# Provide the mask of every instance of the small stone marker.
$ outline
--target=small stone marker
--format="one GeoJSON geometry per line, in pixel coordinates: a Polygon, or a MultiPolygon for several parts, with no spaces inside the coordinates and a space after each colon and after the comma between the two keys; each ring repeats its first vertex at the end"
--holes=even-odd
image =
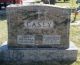
{"type": "Polygon", "coordinates": [[[8,32],[9,30],[8,37],[8,42],[9,47],[14,47],[19,48],[19,47],[23,48],[36,47],[42,47],[46,48],[44,47],[59,48],[68,48],[69,46],[69,29],[70,25],[69,27],[70,23],[70,10],[68,9],[63,8],[56,6],[41,4],[30,4],[26,5],[18,5],[10,6],[7,8],[8,22],[8,32]]]}

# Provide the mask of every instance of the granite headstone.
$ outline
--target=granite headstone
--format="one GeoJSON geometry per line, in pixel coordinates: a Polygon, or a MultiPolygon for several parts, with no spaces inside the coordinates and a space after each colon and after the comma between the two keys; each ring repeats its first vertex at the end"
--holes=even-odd
{"type": "Polygon", "coordinates": [[[23,63],[21,64],[34,61],[60,61],[64,60],[63,61],[67,60],[67,61],[71,60],[72,61],[76,60],[77,53],[77,49],[75,45],[71,42],[69,44],[69,35],[70,19],[70,10],[68,9],[63,8],[55,5],[53,6],[54,5],[38,4],[29,4],[29,3],[26,5],[12,5],[8,6],[7,11],[8,27],[8,42],[3,43],[0,47],[0,63],[1,61],[8,62],[15,62],[17,63],[18,61],[18,64],[23,63]],[[64,49],[65,48],[67,49],[64,49]]]}
{"type": "Polygon", "coordinates": [[[18,6],[14,5],[13,7],[13,5],[8,7],[7,9],[8,21],[8,43],[9,47],[22,48],[30,48],[34,47],[34,48],[36,47],[41,48],[39,47],[43,48],[47,47],[54,48],[68,48],[69,46],[69,35],[70,19],[70,11],[71,10],[67,9],[57,6],[50,5],[40,4],[29,4],[27,5],[16,5],[18,6]]]}

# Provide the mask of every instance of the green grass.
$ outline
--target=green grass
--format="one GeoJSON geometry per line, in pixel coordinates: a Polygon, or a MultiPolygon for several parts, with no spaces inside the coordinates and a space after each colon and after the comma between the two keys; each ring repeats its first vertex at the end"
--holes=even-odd
{"type": "Polygon", "coordinates": [[[0,21],[0,44],[4,42],[5,41],[7,41],[7,24],[6,20],[2,20],[4,21],[0,21]]]}
{"type": "Polygon", "coordinates": [[[65,6],[70,7],[70,4],[68,3],[57,3],[55,4],[62,7],[65,6]]]}
{"type": "Polygon", "coordinates": [[[70,39],[74,42],[75,42],[78,47],[80,48],[80,26],[73,26],[75,25],[71,26],[70,31],[70,39]]]}
{"type": "Polygon", "coordinates": [[[56,5],[64,7],[62,6],[65,6],[70,8],[74,8],[75,6],[75,8],[79,6],[79,4],[69,3],[71,2],[67,3],[56,3],[56,5]]]}

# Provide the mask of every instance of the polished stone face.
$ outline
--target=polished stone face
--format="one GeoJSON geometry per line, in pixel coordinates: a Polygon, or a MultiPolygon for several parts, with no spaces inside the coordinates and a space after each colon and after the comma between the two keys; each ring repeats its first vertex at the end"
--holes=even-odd
{"type": "Polygon", "coordinates": [[[19,47],[23,48],[28,47],[28,48],[35,47],[45,47],[43,48],[47,47],[60,48],[68,48],[69,46],[69,29],[70,25],[69,27],[70,21],[70,11],[69,9],[65,9],[60,7],[50,5],[38,4],[32,4],[28,5],[21,5],[9,6],[7,9],[8,26],[8,42],[9,47],[19,47]]]}

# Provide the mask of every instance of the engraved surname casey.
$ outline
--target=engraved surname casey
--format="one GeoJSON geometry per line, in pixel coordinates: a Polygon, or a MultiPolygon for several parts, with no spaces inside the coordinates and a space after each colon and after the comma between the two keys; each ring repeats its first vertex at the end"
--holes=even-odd
{"type": "Polygon", "coordinates": [[[43,29],[48,28],[53,28],[54,26],[54,22],[51,20],[52,21],[48,20],[50,21],[45,20],[47,21],[43,20],[42,21],[36,20],[34,20],[30,21],[26,20],[25,19],[24,24],[25,27],[30,29],[35,28],[39,29],[39,28],[43,29]]]}

